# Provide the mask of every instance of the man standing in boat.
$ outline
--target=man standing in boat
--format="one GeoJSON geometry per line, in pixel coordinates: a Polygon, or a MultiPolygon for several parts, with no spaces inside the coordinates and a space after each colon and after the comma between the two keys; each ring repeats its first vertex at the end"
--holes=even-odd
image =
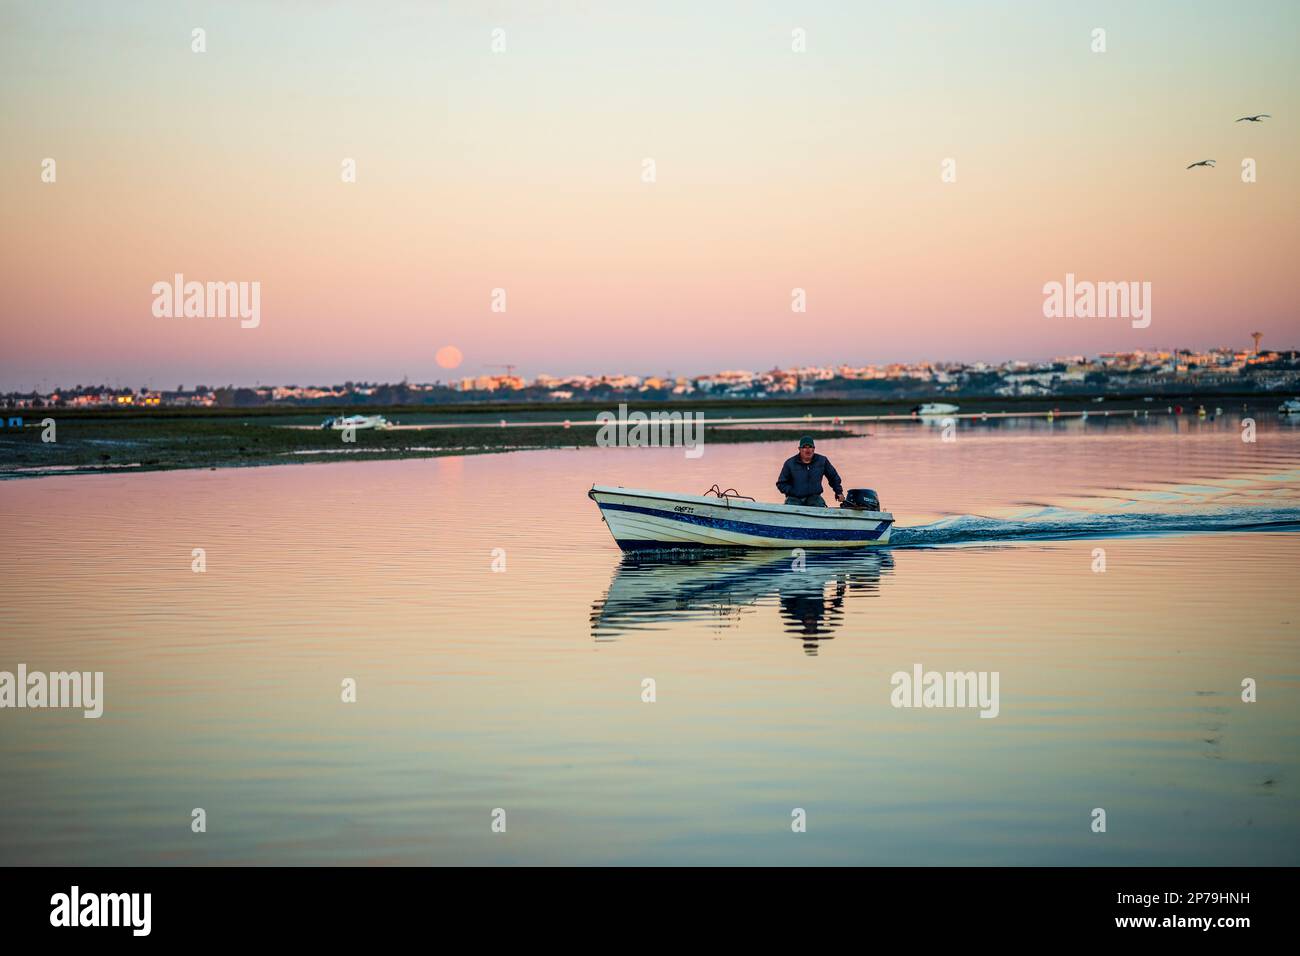
{"type": "Polygon", "coordinates": [[[784,504],[823,507],[828,506],[822,495],[822,478],[826,478],[834,492],[835,499],[842,503],[844,499],[841,478],[833,466],[825,456],[816,453],[814,439],[806,434],[800,439],[798,454],[785,460],[776,487],[786,496],[784,504]]]}

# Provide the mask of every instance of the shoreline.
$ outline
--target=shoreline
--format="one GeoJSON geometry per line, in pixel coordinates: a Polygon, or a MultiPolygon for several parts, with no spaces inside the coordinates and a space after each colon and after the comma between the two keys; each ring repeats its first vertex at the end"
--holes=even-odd
{"type": "Polygon", "coordinates": [[[855,415],[909,417],[912,408],[930,402],[957,404],[962,413],[1031,413],[1052,410],[1103,409],[1114,406],[1157,409],[1179,404],[1187,408],[1202,404],[1208,407],[1272,409],[1291,392],[1187,391],[1172,393],[1092,393],[1060,396],[930,395],[914,398],[798,396],[644,400],[623,396],[555,402],[505,400],[428,404],[339,404],[188,407],[184,406],[38,406],[0,409],[0,414],[38,421],[44,418],[117,421],[129,419],[207,421],[238,419],[315,427],[326,417],[360,414],[377,415],[410,424],[498,426],[503,419],[510,423],[594,420],[600,412],[615,412],[621,403],[631,411],[700,413],[711,419],[730,417],[749,419],[768,416],[790,418],[855,415]]]}
{"type": "MultiPolygon", "coordinates": [[[[39,424],[25,429],[20,440],[0,439],[0,481],[87,474],[134,474],[162,471],[239,468],[353,461],[398,460],[590,447],[596,447],[596,428],[581,427],[530,426],[525,434],[491,425],[440,429],[435,437],[422,429],[357,430],[354,442],[344,443],[340,431],[242,423],[191,423],[181,426],[97,422],[92,424],[70,422],[56,427],[57,442],[42,443],[39,424]]],[[[795,442],[806,429],[752,429],[705,426],[704,444],[736,444],[758,442],[795,442]]],[[[828,439],[865,437],[851,430],[818,428],[815,434],[828,439]]]]}
{"type": "MultiPolygon", "coordinates": [[[[533,417],[497,418],[495,422],[397,421],[391,430],[356,430],[354,442],[343,443],[341,432],[305,423],[303,409],[277,413],[234,410],[106,410],[94,412],[35,409],[23,428],[0,432],[0,481],[82,474],[108,474],[266,466],[321,462],[390,460],[595,446],[600,423],[593,419],[555,421],[553,407],[531,410],[533,417]],[[42,442],[43,420],[54,420],[56,441],[42,442]]],[[[906,423],[935,424],[948,417],[962,422],[1146,417],[1195,418],[1200,404],[1212,419],[1217,411],[1273,411],[1236,402],[1194,399],[1184,403],[1179,415],[1174,401],[1098,403],[1093,400],[971,403],[948,415],[924,418],[901,411],[895,402],[874,407],[853,401],[830,408],[820,402],[801,416],[763,414],[779,410],[767,400],[702,410],[705,445],[795,441],[807,430],[828,439],[868,437],[845,426],[906,423]],[[710,416],[707,412],[726,410],[730,415],[710,416]]],[[[651,403],[633,410],[651,410],[651,403]]]]}

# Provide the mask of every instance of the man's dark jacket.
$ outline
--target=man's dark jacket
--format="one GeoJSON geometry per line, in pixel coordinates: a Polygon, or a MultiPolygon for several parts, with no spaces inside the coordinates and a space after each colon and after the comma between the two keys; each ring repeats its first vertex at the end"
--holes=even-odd
{"type": "Polygon", "coordinates": [[[827,479],[836,494],[842,493],[842,484],[840,476],[826,457],[815,453],[810,461],[806,466],[796,454],[784,462],[777,484],[777,489],[787,496],[803,498],[809,496],[822,494],[822,480],[823,476],[827,479]]]}

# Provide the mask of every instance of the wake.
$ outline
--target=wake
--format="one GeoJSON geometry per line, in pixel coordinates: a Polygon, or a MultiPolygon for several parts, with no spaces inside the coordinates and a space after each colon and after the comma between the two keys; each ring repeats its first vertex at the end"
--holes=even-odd
{"type": "Polygon", "coordinates": [[[894,528],[890,541],[892,547],[921,547],[973,543],[1012,543],[1021,541],[1178,534],[1300,530],[1300,509],[1222,509],[1211,512],[1181,513],[1170,512],[1160,513],[1098,514],[1051,508],[1015,519],[999,519],[970,515],[948,518],[925,525],[894,528]]]}

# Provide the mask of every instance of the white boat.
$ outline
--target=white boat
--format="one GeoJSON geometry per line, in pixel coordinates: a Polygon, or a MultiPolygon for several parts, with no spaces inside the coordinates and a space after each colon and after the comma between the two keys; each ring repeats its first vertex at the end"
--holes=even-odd
{"type": "Polygon", "coordinates": [[[947,415],[955,413],[959,410],[959,406],[945,403],[926,403],[912,408],[912,413],[924,417],[947,415]]]}
{"type": "Polygon", "coordinates": [[[356,430],[366,429],[385,430],[392,428],[393,424],[381,415],[370,416],[355,415],[344,417],[333,417],[325,419],[321,426],[322,429],[342,430],[348,428],[356,430]]]}
{"type": "Polygon", "coordinates": [[[890,513],[844,507],[826,508],[769,504],[726,493],[718,495],[691,495],[596,485],[587,494],[596,502],[615,541],[625,551],[657,551],[726,548],[854,548],[887,545],[894,518],[890,513]]]}
{"type": "Polygon", "coordinates": [[[1279,405],[1278,409],[1279,413],[1286,415],[1300,415],[1300,399],[1291,399],[1285,401],[1279,405]]]}

